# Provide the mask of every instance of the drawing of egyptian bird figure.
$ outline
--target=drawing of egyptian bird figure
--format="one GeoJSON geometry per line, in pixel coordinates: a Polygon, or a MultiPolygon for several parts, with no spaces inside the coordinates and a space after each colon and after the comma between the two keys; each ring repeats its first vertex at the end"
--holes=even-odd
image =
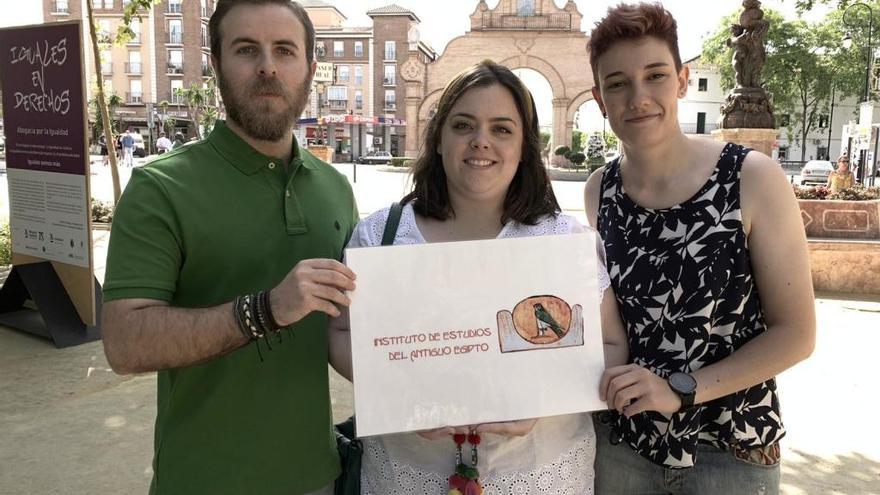
{"type": "Polygon", "coordinates": [[[546,332],[548,328],[554,332],[558,338],[562,338],[565,333],[563,327],[556,322],[550,313],[546,311],[542,304],[536,303],[534,307],[535,316],[537,321],[537,326],[538,332],[536,337],[541,337],[546,336],[546,332]]]}

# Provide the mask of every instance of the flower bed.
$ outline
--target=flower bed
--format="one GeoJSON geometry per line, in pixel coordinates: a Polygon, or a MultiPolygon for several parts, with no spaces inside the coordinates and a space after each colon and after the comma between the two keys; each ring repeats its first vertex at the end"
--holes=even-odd
{"type": "Polygon", "coordinates": [[[802,218],[808,238],[860,239],[865,240],[880,240],[880,189],[876,187],[869,188],[859,187],[845,189],[833,194],[824,186],[809,188],[795,187],[795,194],[799,201],[802,218]]]}

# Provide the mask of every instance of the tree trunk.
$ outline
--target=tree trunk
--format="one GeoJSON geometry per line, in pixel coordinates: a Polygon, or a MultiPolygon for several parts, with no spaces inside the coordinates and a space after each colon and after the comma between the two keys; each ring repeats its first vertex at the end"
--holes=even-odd
{"type": "Polygon", "coordinates": [[[115,140],[113,136],[109,114],[104,92],[100,55],[100,51],[97,39],[95,24],[92,6],[92,0],[86,0],[90,36],[92,43],[98,91],[97,107],[100,112],[104,124],[103,128],[105,139],[107,143],[107,149],[111,171],[114,201],[114,206],[117,204],[121,195],[121,189],[116,154],[115,140]]]}

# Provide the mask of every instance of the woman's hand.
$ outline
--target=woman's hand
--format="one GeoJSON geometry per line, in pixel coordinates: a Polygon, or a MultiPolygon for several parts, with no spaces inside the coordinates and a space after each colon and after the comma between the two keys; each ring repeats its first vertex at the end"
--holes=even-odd
{"type": "Polygon", "coordinates": [[[524,436],[530,433],[539,419],[536,418],[522,420],[481,424],[476,426],[476,433],[488,433],[505,436],[518,437],[524,436]]]}
{"type": "Polygon", "coordinates": [[[681,406],[681,401],[677,394],[670,388],[667,381],[644,367],[634,364],[613,367],[605,370],[600,381],[599,395],[601,399],[606,401],[609,407],[616,410],[628,418],[645,411],[656,411],[668,416],[678,411],[681,406]]]}

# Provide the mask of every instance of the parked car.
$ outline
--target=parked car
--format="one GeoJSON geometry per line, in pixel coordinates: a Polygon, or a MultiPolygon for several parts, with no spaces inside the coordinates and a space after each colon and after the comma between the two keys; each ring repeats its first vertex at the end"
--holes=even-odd
{"type": "Polygon", "coordinates": [[[358,163],[367,164],[390,164],[393,157],[390,152],[384,151],[376,151],[363,156],[358,159],[358,163]]]}
{"type": "Polygon", "coordinates": [[[801,170],[800,175],[801,176],[800,183],[802,185],[817,184],[822,185],[826,184],[830,173],[834,170],[834,166],[830,161],[822,160],[809,160],[801,170]]]}

